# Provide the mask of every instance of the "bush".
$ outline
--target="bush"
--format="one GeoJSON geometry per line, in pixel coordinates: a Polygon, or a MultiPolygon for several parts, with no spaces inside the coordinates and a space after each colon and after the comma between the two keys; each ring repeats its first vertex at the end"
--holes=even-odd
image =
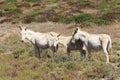
{"type": "Polygon", "coordinates": [[[93,20],[93,15],[91,14],[83,14],[85,13],[75,16],[71,16],[67,18],[64,17],[59,20],[60,22],[67,23],[72,23],[70,22],[74,23],[72,22],[78,23],[91,20],[92,18],[93,20]]]}
{"type": "Polygon", "coordinates": [[[3,16],[3,12],[1,10],[0,12],[0,16],[3,16]]]}
{"type": "Polygon", "coordinates": [[[15,4],[11,3],[4,5],[3,8],[5,11],[10,11],[16,8],[15,4]]]}
{"type": "Polygon", "coordinates": [[[13,11],[13,12],[22,13],[22,10],[19,8],[15,8],[13,11]]]}
{"type": "Polygon", "coordinates": [[[92,25],[93,23],[99,26],[102,25],[108,25],[109,23],[109,21],[98,17],[95,16],[97,15],[87,14],[83,14],[85,13],[75,16],[71,16],[67,18],[63,17],[59,19],[59,22],[65,23],[69,24],[67,23],[79,23],[77,24],[81,23],[81,26],[79,27],[88,27],[92,25]]]}
{"type": "Polygon", "coordinates": [[[86,27],[90,27],[91,25],[91,23],[89,22],[83,22],[80,26],[81,28],[86,27]]]}
{"type": "Polygon", "coordinates": [[[109,23],[109,21],[108,20],[100,19],[96,19],[94,22],[95,24],[100,25],[108,25],[109,23]]]}

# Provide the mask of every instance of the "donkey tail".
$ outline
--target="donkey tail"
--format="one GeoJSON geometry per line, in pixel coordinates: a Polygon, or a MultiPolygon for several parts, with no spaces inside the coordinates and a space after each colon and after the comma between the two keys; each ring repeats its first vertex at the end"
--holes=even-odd
{"type": "Polygon", "coordinates": [[[112,44],[110,36],[109,39],[107,47],[107,51],[109,52],[110,55],[112,52],[112,44]]]}

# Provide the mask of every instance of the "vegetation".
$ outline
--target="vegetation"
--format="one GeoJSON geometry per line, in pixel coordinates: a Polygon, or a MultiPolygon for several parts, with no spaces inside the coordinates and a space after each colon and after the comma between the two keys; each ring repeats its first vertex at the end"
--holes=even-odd
{"type": "Polygon", "coordinates": [[[81,23],[81,27],[88,27],[92,26],[91,23],[93,23],[99,26],[100,25],[108,25],[109,23],[109,21],[104,19],[96,18],[94,15],[90,14],[83,14],[85,13],[75,16],[71,16],[67,18],[62,18],[58,21],[64,23],[77,23],[77,24],[81,23]]]}
{"type": "MultiPolygon", "coordinates": [[[[84,27],[96,25],[106,25],[108,24],[115,19],[116,19],[116,16],[120,16],[118,14],[120,11],[119,9],[118,11],[119,5],[119,0],[111,0],[107,1],[105,0],[101,0],[96,3],[93,2],[95,1],[85,0],[77,0],[73,1],[69,0],[64,1],[65,3],[61,2],[63,1],[52,0],[48,1],[34,0],[24,0],[20,2],[19,2],[16,0],[3,0],[0,10],[0,16],[5,17],[7,12],[7,14],[16,15],[16,17],[11,16],[12,19],[10,19],[11,21],[15,19],[14,18],[18,17],[19,19],[16,20],[20,20],[26,23],[29,23],[34,21],[37,22],[42,22],[49,21],[65,23],[69,23],[73,22],[79,24],[83,24],[80,26],[84,27]],[[90,13],[84,13],[86,12],[81,13],[81,9],[86,9],[84,8],[89,8],[98,10],[97,12],[92,14],[90,13]],[[23,12],[27,10],[30,11],[27,13],[23,12]],[[42,18],[39,17],[42,16],[42,18]],[[33,3],[36,2],[38,3],[33,3]],[[59,11],[61,12],[56,12],[59,11]],[[76,14],[78,15],[73,15],[76,14]],[[31,4],[32,3],[34,4],[31,4]],[[45,6],[46,5],[48,6],[45,6]],[[67,12],[69,13],[66,13],[67,12]]],[[[118,19],[119,21],[119,18],[118,19]]]]}
{"type": "Polygon", "coordinates": [[[1,10],[0,12],[0,16],[3,16],[3,12],[1,10]]]}
{"type": "MultiPolygon", "coordinates": [[[[21,43],[17,34],[18,33],[13,33],[16,35],[13,35],[0,42],[0,80],[99,80],[101,79],[116,80],[120,78],[120,55],[115,51],[119,51],[120,47],[120,42],[118,41],[112,43],[113,45],[113,51],[111,55],[110,53],[110,60],[111,64],[106,64],[106,60],[105,56],[102,51],[98,52],[94,51],[93,50],[91,59],[89,61],[87,58],[83,59],[80,55],[79,51],[72,51],[70,56],[67,56],[63,50],[59,50],[56,55],[53,55],[49,49],[45,50],[41,50],[41,54],[42,58],[40,59],[35,58],[34,53],[34,49],[32,45],[28,43],[21,43]]],[[[1,1],[0,2],[0,16],[1,20],[0,21],[1,23],[6,21],[13,22],[17,22],[22,21],[23,23],[40,22],[45,22],[49,21],[63,23],[69,24],[74,23],[77,25],[80,25],[80,27],[89,27],[95,25],[99,26],[103,25],[107,25],[116,20],[120,21],[119,17],[120,9],[119,3],[120,5],[120,0],[99,0],[96,3],[97,0],[46,0],[23,0],[19,2],[17,1],[19,0],[3,0],[1,1]],[[88,8],[98,10],[95,12],[91,13],[83,11],[82,10],[82,9],[86,9],[90,10],[88,8]],[[10,19],[8,20],[5,19],[10,19]]],[[[47,24],[48,27],[51,24],[47,24]]]]}
{"type": "MultiPolygon", "coordinates": [[[[70,57],[67,56],[64,51],[58,51],[56,55],[54,57],[53,55],[49,49],[47,50],[43,50],[41,54],[43,58],[39,59],[35,58],[34,53],[33,47],[29,44],[22,43],[19,41],[19,37],[16,35],[15,35],[11,37],[2,42],[2,44],[1,45],[7,45],[3,47],[8,50],[2,53],[5,53],[11,51],[12,51],[12,54],[4,55],[0,56],[0,78],[2,80],[27,80],[40,79],[44,80],[51,79],[49,80],[60,79],[66,80],[70,79],[74,80],[78,79],[81,80],[85,79],[94,80],[98,80],[104,78],[114,79],[118,79],[119,77],[119,64],[117,64],[118,68],[117,69],[114,65],[108,64],[106,64],[106,60],[105,56],[102,51],[98,52],[93,52],[91,60],[83,59],[80,55],[78,51],[72,52],[70,57]],[[14,46],[7,46],[8,44],[14,46]],[[24,76],[26,77],[23,77],[24,76]]],[[[113,54],[110,55],[111,62],[115,63],[119,63],[120,59],[117,55],[113,53],[113,54]]],[[[119,44],[113,43],[114,50],[113,52],[118,49],[116,46],[120,46],[119,44]]],[[[0,50],[3,51],[1,46],[1,48],[0,50]]]]}
{"type": "Polygon", "coordinates": [[[93,16],[90,14],[82,14],[75,16],[71,16],[67,18],[63,18],[59,21],[65,23],[70,23],[74,22],[78,23],[86,21],[88,21],[92,20],[93,16]]]}

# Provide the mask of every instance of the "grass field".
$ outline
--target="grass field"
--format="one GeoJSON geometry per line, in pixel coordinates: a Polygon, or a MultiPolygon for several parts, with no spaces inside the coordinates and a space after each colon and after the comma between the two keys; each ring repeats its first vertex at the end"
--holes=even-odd
{"type": "Polygon", "coordinates": [[[120,80],[120,26],[119,28],[120,22],[120,0],[65,0],[0,0],[0,80],[120,80]],[[70,56],[67,56],[66,51],[65,53],[64,47],[60,47],[60,48],[55,56],[54,57],[52,53],[49,49],[45,50],[41,50],[41,54],[42,58],[41,59],[37,59],[34,55],[34,50],[33,46],[29,43],[21,43],[20,40],[20,36],[18,27],[19,23],[22,23],[22,25],[26,26],[30,29],[40,32],[47,32],[54,31],[62,34],[68,36],[66,35],[71,35],[74,30],[76,26],[81,28],[86,31],[92,33],[105,33],[110,35],[112,39],[113,50],[111,54],[110,55],[110,64],[106,64],[106,58],[102,50],[97,52],[98,51],[92,51],[92,56],[90,60],[86,59],[88,58],[83,59],[80,54],[79,51],[72,51],[70,56]]]}
{"type": "Polygon", "coordinates": [[[42,50],[42,54],[41,52],[42,58],[40,59],[35,58],[34,53],[33,47],[29,44],[25,45],[27,44],[22,43],[19,41],[19,37],[17,35],[13,35],[13,36],[3,41],[2,45],[7,45],[3,47],[5,48],[3,49],[7,49],[3,52],[6,53],[11,50],[12,54],[8,54],[4,55],[4,54],[0,56],[0,80],[41,80],[93,80],[108,79],[119,80],[120,74],[119,66],[120,68],[120,57],[116,54],[116,50],[120,48],[120,43],[113,43],[113,47],[114,49],[112,54],[110,54],[110,58],[111,64],[106,64],[106,60],[105,56],[102,51],[96,52],[93,51],[92,56],[92,57],[89,61],[86,57],[86,59],[83,59],[78,51],[72,51],[71,56],[68,57],[65,53],[65,51],[63,50],[59,50],[56,55],[57,56],[53,56],[53,55],[49,49],[47,50],[42,50]],[[13,46],[10,46],[11,45],[13,46]]]}

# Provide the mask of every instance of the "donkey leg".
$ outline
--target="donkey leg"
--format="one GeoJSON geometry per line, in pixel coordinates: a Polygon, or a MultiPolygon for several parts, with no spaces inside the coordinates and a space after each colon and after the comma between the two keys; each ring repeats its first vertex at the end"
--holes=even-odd
{"type": "Polygon", "coordinates": [[[38,58],[41,58],[39,46],[38,49],[38,58]]]}
{"type": "Polygon", "coordinates": [[[84,50],[83,49],[81,54],[83,58],[86,58],[86,51],[84,50]]]}
{"type": "Polygon", "coordinates": [[[67,55],[70,56],[70,50],[71,49],[67,48],[67,55]]]}
{"type": "Polygon", "coordinates": [[[86,56],[86,51],[84,49],[80,48],[79,51],[82,57],[85,58],[86,56]]]}
{"type": "Polygon", "coordinates": [[[50,48],[53,54],[53,57],[57,56],[56,55],[55,47],[51,46],[50,48]]]}
{"type": "Polygon", "coordinates": [[[90,49],[88,45],[87,49],[88,53],[88,58],[90,61],[91,57],[91,47],[90,49]]]}
{"type": "Polygon", "coordinates": [[[40,58],[40,54],[39,47],[38,48],[35,44],[34,46],[35,50],[35,57],[40,58]]]}
{"type": "Polygon", "coordinates": [[[108,55],[109,52],[107,50],[107,43],[104,43],[102,46],[104,52],[106,57],[106,63],[109,63],[109,53],[108,55]]]}

